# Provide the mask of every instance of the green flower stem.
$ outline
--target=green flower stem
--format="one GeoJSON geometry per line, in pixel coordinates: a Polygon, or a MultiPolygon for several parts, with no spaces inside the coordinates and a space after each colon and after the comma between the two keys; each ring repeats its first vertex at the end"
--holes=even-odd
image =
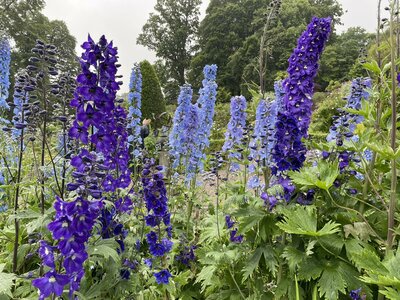
{"type": "MultiPolygon", "coordinates": [[[[391,56],[391,102],[392,114],[391,119],[392,123],[391,134],[391,147],[395,153],[396,151],[396,142],[397,120],[397,110],[396,87],[397,85],[396,80],[396,47],[392,44],[395,40],[394,31],[394,23],[395,5],[396,1],[391,1],[390,28],[391,56]]],[[[388,216],[387,246],[386,252],[389,253],[391,250],[394,243],[395,236],[393,230],[395,225],[394,214],[395,216],[397,201],[396,197],[397,187],[397,180],[396,159],[394,156],[391,160],[391,183],[390,198],[388,216]]]]}

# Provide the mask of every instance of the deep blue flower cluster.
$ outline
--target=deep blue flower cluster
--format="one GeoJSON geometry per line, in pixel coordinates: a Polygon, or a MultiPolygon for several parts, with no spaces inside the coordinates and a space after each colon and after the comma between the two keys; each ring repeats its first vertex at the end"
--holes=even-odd
{"type": "MultiPolygon", "coordinates": [[[[274,83],[275,94],[275,98],[272,102],[268,102],[268,100],[261,99],[256,110],[256,118],[254,130],[250,144],[250,154],[249,159],[253,162],[249,167],[249,172],[253,174],[256,169],[256,165],[271,168],[273,162],[272,159],[272,151],[276,143],[275,136],[277,116],[278,112],[282,109],[283,98],[284,92],[282,88],[282,81],[278,81],[274,83]]],[[[258,175],[253,175],[249,180],[248,184],[250,188],[262,187],[258,175]]]]}
{"type": "Polygon", "coordinates": [[[284,94],[283,111],[278,113],[276,128],[275,138],[277,142],[274,147],[273,152],[273,156],[276,166],[272,169],[274,174],[288,170],[297,170],[301,168],[305,159],[306,149],[302,142],[302,138],[307,137],[307,133],[310,121],[311,113],[313,89],[314,87],[313,80],[317,73],[318,69],[318,63],[331,29],[331,18],[318,18],[314,17],[299,39],[297,47],[289,59],[288,78],[283,81],[284,94]]]}
{"type": "Polygon", "coordinates": [[[175,258],[176,261],[186,266],[190,266],[191,262],[193,262],[196,260],[195,249],[198,247],[194,245],[186,245],[186,243],[182,243],[180,246],[180,250],[178,255],[175,258]]]}
{"type": "Polygon", "coordinates": [[[237,235],[238,229],[237,227],[234,227],[236,223],[237,222],[233,221],[230,215],[226,215],[225,218],[225,222],[228,229],[230,229],[230,241],[234,243],[242,243],[243,241],[243,235],[237,235]]]}
{"type": "MultiPolygon", "coordinates": [[[[247,104],[246,100],[244,96],[237,96],[231,98],[231,102],[230,109],[231,115],[225,135],[225,141],[221,151],[225,152],[229,152],[228,158],[236,160],[240,160],[242,157],[241,153],[236,149],[241,146],[245,131],[246,125],[246,119],[247,115],[246,112],[247,104]]],[[[239,168],[239,164],[235,162],[231,162],[230,171],[236,172],[239,168]]]]}
{"type": "MultiPolygon", "coordinates": [[[[153,229],[146,235],[146,239],[149,246],[149,253],[155,258],[161,258],[166,256],[171,251],[173,244],[171,240],[172,234],[172,229],[170,221],[170,214],[168,208],[168,201],[164,178],[162,171],[164,167],[155,165],[154,160],[147,160],[143,168],[142,175],[143,196],[148,213],[145,219],[146,225],[153,229]],[[162,237],[166,235],[168,237],[162,237]]],[[[154,274],[157,284],[168,284],[171,275],[167,269],[162,269],[162,270],[154,274]]]]}
{"type": "Polygon", "coordinates": [[[10,83],[9,78],[10,72],[11,52],[10,45],[7,38],[3,37],[0,37],[0,108],[9,109],[9,105],[6,101],[9,95],[9,91],[10,83]]]}
{"type": "Polygon", "coordinates": [[[80,62],[82,72],[77,78],[78,85],[70,105],[76,109],[76,118],[69,132],[70,138],[74,141],[79,152],[70,160],[74,170],[71,176],[75,179],[67,185],[67,189],[77,195],[74,201],[66,202],[58,197],[54,205],[56,212],[55,220],[48,225],[53,237],[57,242],[57,249],[61,254],[65,275],[57,274],[53,264],[45,264],[46,259],[42,257],[43,263],[51,269],[41,278],[34,280],[33,284],[39,289],[41,300],[53,293],[60,297],[60,290],[54,288],[55,282],[65,285],[69,283],[70,297],[79,289],[80,282],[84,274],[83,264],[88,257],[85,244],[92,234],[93,227],[101,212],[103,205],[102,201],[105,197],[104,193],[114,192],[119,188],[127,188],[131,181],[128,166],[129,155],[128,150],[126,124],[126,112],[122,107],[115,104],[116,93],[121,83],[116,81],[117,63],[117,49],[113,47],[112,42],[108,43],[103,35],[97,44],[89,36],[88,41],[81,46],[85,51],[82,55],[80,62]]]}
{"type": "Polygon", "coordinates": [[[131,74],[129,87],[130,91],[128,95],[129,112],[128,115],[128,133],[129,131],[128,141],[132,148],[133,152],[133,157],[137,158],[141,157],[141,146],[142,142],[140,134],[142,112],[141,111],[141,104],[142,82],[142,76],[139,65],[135,64],[134,68],[132,70],[131,74]]]}

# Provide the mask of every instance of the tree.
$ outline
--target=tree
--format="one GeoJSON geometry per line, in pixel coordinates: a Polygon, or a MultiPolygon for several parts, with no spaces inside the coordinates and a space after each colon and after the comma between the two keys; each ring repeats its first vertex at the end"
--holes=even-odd
{"type": "Polygon", "coordinates": [[[231,71],[228,65],[229,57],[235,53],[243,44],[244,40],[256,31],[252,23],[254,15],[258,10],[268,6],[269,0],[211,0],[206,12],[206,16],[201,23],[199,29],[199,47],[200,51],[194,57],[191,64],[191,75],[190,73],[191,82],[195,82],[195,84],[200,86],[203,66],[206,64],[216,64],[218,67],[218,85],[225,88],[232,94],[240,94],[240,83],[237,78],[238,74],[231,71]]]}
{"type": "MultiPolygon", "coordinates": [[[[156,12],[151,14],[143,28],[143,32],[138,36],[137,43],[147,47],[151,50],[156,52],[157,57],[163,60],[167,71],[175,86],[182,85],[185,83],[185,74],[190,64],[194,48],[194,42],[199,23],[199,6],[202,0],[158,0],[154,8],[156,12]]],[[[173,93],[175,97],[177,93],[173,93]]]]}
{"type": "Polygon", "coordinates": [[[44,7],[45,0],[0,0],[0,31],[3,31],[14,43],[12,55],[11,75],[15,74],[17,70],[28,65],[28,60],[31,56],[31,51],[37,39],[53,44],[57,47],[59,56],[62,58],[61,64],[72,73],[77,70],[78,64],[75,53],[76,40],[69,32],[65,22],[57,20],[51,21],[45,16],[41,12],[44,7]]]}
{"type": "MultiPolygon", "coordinates": [[[[199,51],[192,60],[191,78],[197,82],[200,75],[200,66],[206,63],[216,63],[219,67],[218,85],[233,94],[246,94],[249,83],[259,83],[259,56],[260,42],[268,10],[271,0],[211,0],[207,13],[199,28],[199,51]]],[[[287,69],[287,61],[297,41],[298,37],[310,21],[313,16],[323,17],[332,16],[334,24],[338,23],[343,12],[340,4],[335,0],[283,0],[279,14],[266,33],[268,50],[266,76],[266,88],[272,91],[273,83],[278,74],[287,69]]],[[[335,38],[334,33],[331,37],[331,43],[335,38]]]]}
{"type": "Polygon", "coordinates": [[[327,46],[322,57],[320,69],[320,75],[318,78],[318,82],[324,86],[326,86],[332,81],[340,81],[340,82],[352,79],[351,77],[355,76],[366,75],[361,73],[360,74],[361,68],[357,67],[357,60],[362,52],[362,50],[367,48],[374,40],[374,34],[367,33],[365,29],[358,27],[353,27],[339,35],[333,43],[327,46]]]}
{"type": "Polygon", "coordinates": [[[161,89],[160,83],[154,68],[146,59],[140,63],[140,68],[142,75],[142,119],[154,119],[154,127],[157,128],[162,125],[162,120],[159,118],[161,114],[165,112],[166,108],[164,98],[161,89]]]}

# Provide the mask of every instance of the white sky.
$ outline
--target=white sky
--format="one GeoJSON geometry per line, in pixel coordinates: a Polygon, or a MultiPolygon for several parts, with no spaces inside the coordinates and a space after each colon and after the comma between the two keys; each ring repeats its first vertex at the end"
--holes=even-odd
{"type": "MultiPolygon", "coordinates": [[[[65,21],[71,33],[78,40],[77,51],[79,56],[81,52],[80,45],[86,40],[88,32],[96,40],[104,33],[106,38],[114,41],[114,45],[118,47],[120,59],[119,61],[122,65],[118,74],[122,74],[124,83],[121,92],[127,92],[129,83],[130,71],[134,63],[146,59],[152,62],[155,60],[155,55],[144,47],[136,45],[136,39],[140,32],[155,4],[157,0],[47,0],[47,5],[43,13],[52,20],[57,19],[65,21]]],[[[344,25],[337,29],[341,31],[349,27],[358,26],[364,27],[371,32],[375,30],[377,0],[339,0],[346,12],[342,18],[344,25]]],[[[201,9],[203,17],[209,0],[204,0],[201,9]]],[[[383,5],[390,0],[384,0],[383,5]]]]}

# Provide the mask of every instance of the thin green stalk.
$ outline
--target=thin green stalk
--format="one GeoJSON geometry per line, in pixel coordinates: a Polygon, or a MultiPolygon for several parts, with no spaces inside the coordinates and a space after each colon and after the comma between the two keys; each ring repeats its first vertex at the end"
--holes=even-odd
{"type": "Polygon", "coordinates": [[[221,238],[220,232],[219,219],[219,175],[217,170],[216,175],[216,215],[217,229],[219,241],[221,238]]]}
{"type": "MultiPolygon", "coordinates": [[[[17,214],[19,206],[19,197],[21,177],[22,169],[22,165],[24,146],[24,129],[21,129],[20,142],[19,154],[18,163],[17,179],[16,184],[16,190],[14,204],[14,222],[15,234],[13,254],[13,273],[16,273],[18,268],[17,264],[18,264],[17,258],[18,254],[19,242],[19,221],[17,217],[17,214]]],[[[24,123],[24,110],[22,110],[22,123],[24,123]]]]}
{"type": "Polygon", "coordinates": [[[190,186],[191,192],[191,197],[189,198],[189,202],[187,212],[187,226],[186,231],[188,240],[189,240],[190,224],[193,208],[195,195],[196,181],[196,175],[194,175],[194,177],[191,182],[190,186]]]}
{"type": "MultiPolygon", "coordinates": [[[[394,20],[395,0],[392,3],[390,18],[390,30],[391,52],[391,81],[392,85],[391,94],[391,103],[392,113],[391,120],[392,124],[391,131],[391,147],[395,153],[396,151],[396,143],[397,121],[397,116],[396,81],[396,47],[392,44],[395,40],[394,33],[394,20]]],[[[387,246],[387,253],[391,251],[394,241],[394,234],[393,230],[395,225],[394,215],[395,216],[397,200],[396,198],[397,186],[397,180],[396,159],[394,156],[391,160],[391,183],[390,198],[388,216],[387,246]]]]}
{"type": "Polygon", "coordinates": [[[242,298],[243,299],[245,300],[246,298],[240,288],[240,287],[237,282],[232,271],[230,269],[229,272],[234,283],[236,287],[242,298]]]}

